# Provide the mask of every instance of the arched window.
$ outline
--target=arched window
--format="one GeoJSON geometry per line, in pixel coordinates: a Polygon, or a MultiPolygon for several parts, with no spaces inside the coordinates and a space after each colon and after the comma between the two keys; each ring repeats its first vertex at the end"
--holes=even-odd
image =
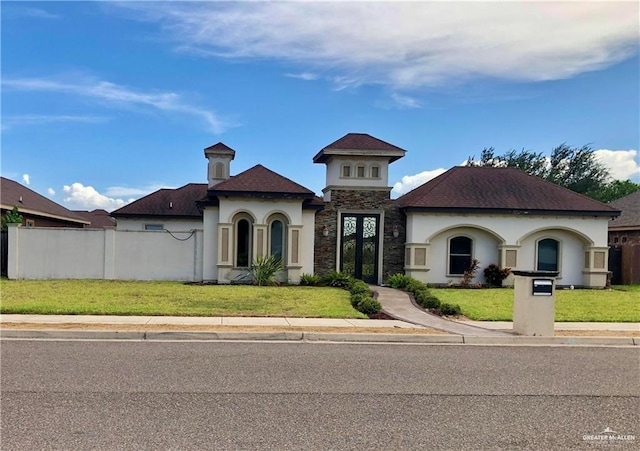
{"type": "Polygon", "coordinates": [[[558,271],[559,244],[557,240],[548,238],[538,241],[537,246],[537,270],[542,271],[558,271]]]}
{"type": "Polygon", "coordinates": [[[472,261],[472,239],[464,236],[458,236],[450,239],[449,244],[449,263],[448,274],[453,275],[463,275],[465,271],[469,269],[472,261]]]}
{"type": "Polygon", "coordinates": [[[236,267],[248,267],[250,263],[251,253],[251,224],[249,220],[242,218],[237,221],[236,226],[236,267]]]}
{"type": "Polygon", "coordinates": [[[270,234],[270,255],[272,255],[278,259],[282,259],[284,254],[284,241],[285,243],[284,234],[285,230],[283,222],[279,220],[275,220],[271,223],[269,232],[270,234]]]}
{"type": "Polygon", "coordinates": [[[215,177],[216,179],[220,179],[224,178],[224,165],[221,163],[216,163],[215,166],[215,177]]]}

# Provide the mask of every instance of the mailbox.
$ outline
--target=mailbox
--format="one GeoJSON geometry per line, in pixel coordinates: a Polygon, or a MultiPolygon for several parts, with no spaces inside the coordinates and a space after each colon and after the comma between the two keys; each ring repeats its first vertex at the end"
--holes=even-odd
{"type": "Polygon", "coordinates": [[[548,279],[532,279],[532,296],[552,296],[553,292],[553,281],[548,279]]]}

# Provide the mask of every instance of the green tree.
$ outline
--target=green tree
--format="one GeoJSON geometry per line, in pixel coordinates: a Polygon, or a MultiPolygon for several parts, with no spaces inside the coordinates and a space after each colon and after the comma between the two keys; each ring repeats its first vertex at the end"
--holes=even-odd
{"type": "Polygon", "coordinates": [[[14,223],[21,224],[23,220],[23,216],[20,214],[17,206],[14,206],[12,210],[6,212],[2,218],[1,225],[3,230],[7,229],[7,224],[14,223]]]}
{"type": "Polygon", "coordinates": [[[623,181],[619,180],[613,180],[602,189],[596,192],[588,194],[591,197],[602,202],[611,202],[621,198],[639,190],[640,190],[640,184],[627,180],[623,181]]]}
{"type": "Polygon", "coordinates": [[[594,197],[612,182],[608,169],[596,159],[593,149],[587,145],[580,147],[572,147],[563,143],[555,148],[547,158],[544,154],[522,149],[521,151],[511,150],[502,155],[495,155],[495,148],[484,148],[478,161],[473,157],[468,158],[467,166],[513,167],[517,168],[527,173],[544,179],[579,193],[594,197]]]}

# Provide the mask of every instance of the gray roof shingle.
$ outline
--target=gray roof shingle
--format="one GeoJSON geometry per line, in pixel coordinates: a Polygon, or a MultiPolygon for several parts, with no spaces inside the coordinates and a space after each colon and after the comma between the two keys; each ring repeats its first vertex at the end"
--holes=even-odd
{"type": "Polygon", "coordinates": [[[620,216],[609,222],[609,229],[623,228],[627,229],[632,228],[640,229],[640,191],[637,191],[610,203],[611,206],[621,211],[620,216]]]}

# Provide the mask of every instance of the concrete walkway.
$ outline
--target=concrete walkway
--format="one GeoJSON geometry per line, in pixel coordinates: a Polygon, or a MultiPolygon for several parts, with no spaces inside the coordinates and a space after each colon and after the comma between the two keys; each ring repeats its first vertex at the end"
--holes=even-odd
{"type": "Polygon", "coordinates": [[[386,287],[374,286],[370,287],[377,295],[377,300],[381,303],[383,312],[399,320],[436,329],[450,333],[465,336],[511,336],[511,334],[497,330],[489,329],[475,325],[447,320],[441,317],[430,314],[415,306],[406,292],[399,290],[386,287]]]}

